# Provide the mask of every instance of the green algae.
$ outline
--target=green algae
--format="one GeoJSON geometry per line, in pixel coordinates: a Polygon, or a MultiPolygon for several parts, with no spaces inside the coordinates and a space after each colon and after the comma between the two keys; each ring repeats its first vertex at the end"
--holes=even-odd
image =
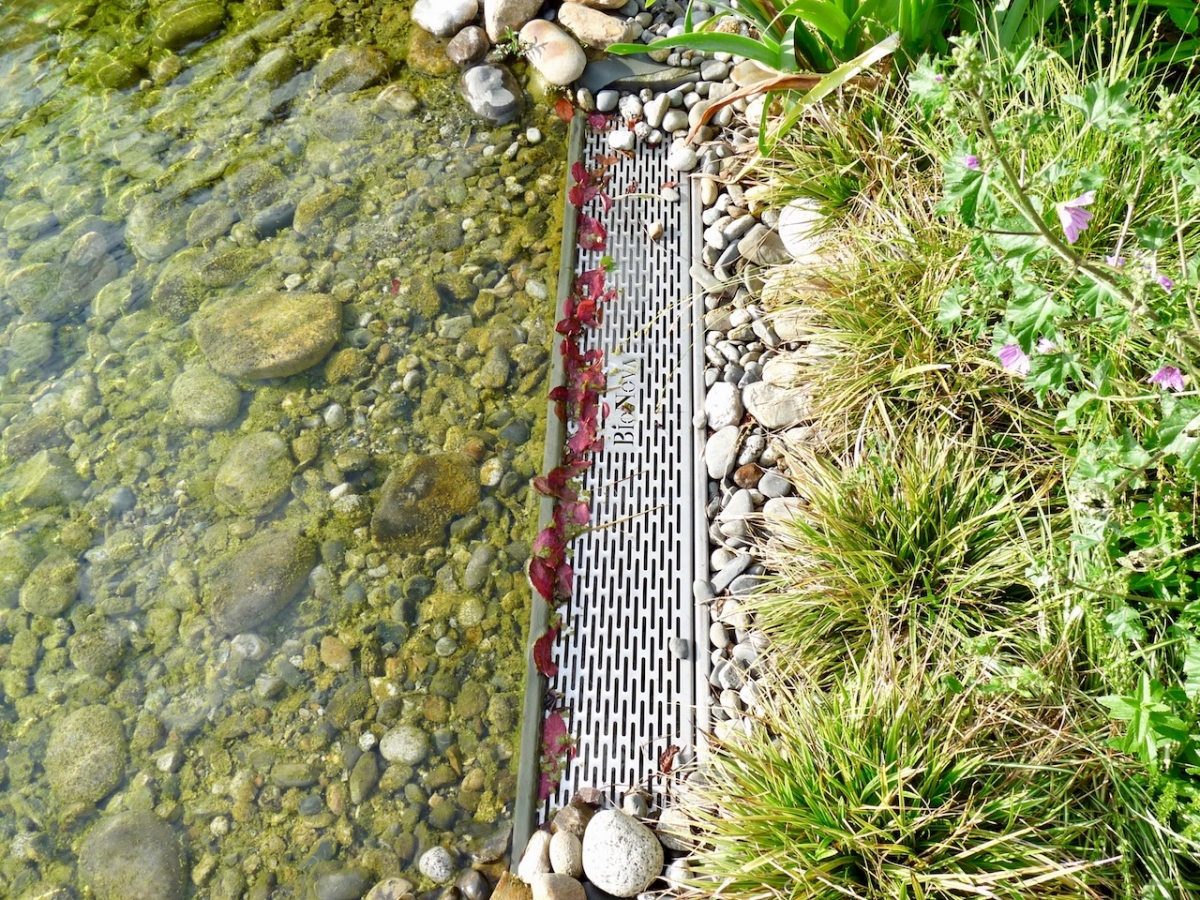
{"type": "Polygon", "coordinates": [[[0,785],[0,818],[29,812],[58,827],[43,861],[0,854],[0,893],[41,878],[74,879],[71,846],[95,814],[59,805],[24,747],[47,719],[50,696],[111,706],[131,734],[126,803],[153,810],[204,840],[192,845],[196,896],[216,896],[219,884],[270,884],[300,889],[316,852],[353,865],[383,854],[378,876],[414,865],[419,848],[493,833],[509,808],[529,595],[522,571],[532,539],[532,496],[522,475],[539,465],[551,310],[514,286],[513,270],[554,292],[559,204],[541,210],[511,185],[551,198],[561,184],[562,127],[543,118],[544,143],[529,144],[521,127],[494,128],[469,120],[455,101],[453,82],[418,75],[405,65],[412,25],[399,4],[251,2],[228,5],[218,30],[172,50],[154,45],[162,6],[103,2],[67,27],[57,53],[63,73],[29,89],[18,112],[0,98],[0,130],[16,141],[0,152],[0,214],[29,201],[47,207],[59,223],[40,231],[44,209],[29,205],[0,264],[0,282],[26,265],[58,266],[84,233],[111,234],[119,272],[82,307],[4,332],[0,426],[27,423],[34,398],[69,428],[27,456],[28,472],[8,466],[0,522],[37,555],[3,560],[0,578],[18,579],[76,523],[70,551],[88,560],[87,594],[59,619],[35,617],[0,631],[0,704],[34,726],[23,732],[0,720],[11,779],[0,785]],[[325,365],[274,382],[239,382],[246,397],[223,433],[184,422],[172,405],[171,385],[201,359],[191,321],[201,305],[294,278],[298,289],[327,293],[341,305],[339,341],[325,365]],[[304,532],[317,565],[279,611],[255,628],[265,642],[264,656],[228,666],[230,640],[215,621],[209,567],[272,528],[304,532]],[[450,503],[415,553],[373,543],[368,524],[393,461],[459,452],[472,453],[466,500],[450,503]],[[217,473],[236,436],[278,432],[294,458],[280,505],[260,518],[216,499],[217,473]],[[427,730],[434,752],[419,767],[381,765],[375,785],[367,763],[347,769],[333,750],[403,721],[427,730]],[[255,758],[301,763],[333,786],[353,777],[358,808],[332,791],[314,815],[300,816],[301,788],[254,787],[255,758]],[[417,578],[454,600],[427,616],[406,607],[405,586],[417,578]],[[316,648],[334,627],[355,661],[350,672],[325,667],[316,648]],[[342,43],[378,48],[366,70],[335,66],[331,49],[342,43]],[[360,697],[365,682],[369,699],[332,723],[323,704],[344,689],[360,697]],[[467,561],[480,545],[491,550],[482,587],[463,590],[467,561]],[[496,374],[497,347],[512,359],[503,387],[496,374]],[[499,436],[515,419],[529,424],[520,441],[499,436]],[[468,354],[451,321],[468,317],[468,354]],[[234,823],[225,836],[207,830],[216,816],[234,823]],[[125,637],[110,666],[112,628],[125,637]],[[85,654],[93,635],[103,635],[94,659],[85,654]],[[431,125],[412,113],[443,110],[431,125]],[[412,100],[381,102],[389,88],[412,100]],[[72,408],[66,392],[90,399],[72,408]],[[70,663],[73,647],[89,670],[70,663]]]}

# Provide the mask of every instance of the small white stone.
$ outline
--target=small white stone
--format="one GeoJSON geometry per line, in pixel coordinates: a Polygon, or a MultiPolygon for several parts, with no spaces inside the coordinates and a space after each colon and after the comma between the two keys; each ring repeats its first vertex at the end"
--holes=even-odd
{"type": "Polygon", "coordinates": [[[527,883],[531,883],[535,876],[551,872],[550,847],[552,837],[548,832],[538,830],[532,835],[518,864],[517,875],[527,883]]]}
{"type": "Polygon", "coordinates": [[[635,144],[635,135],[631,130],[622,128],[610,131],[606,139],[611,149],[625,151],[633,151],[635,144]]]}
{"type": "Polygon", "coordinates": [[[612,90],[602,90],[595,95],[595,102],[596,110],[603,113],[611,112],[616,109],[620,98],[619,92],[612,90]]]}
{"type": "Polygon", "coordinates": [[[668,168],[676,172],[687,172],[695,169],[699,161],[696,152],[684,142],[676,142],[668,153],[667,164],[668,168]]]}
{"type": "Polygon", "coordinates": [[[583,875],[582,854],[582,843],[576,835],[568,831],[559,831],[552,836],[549,846],[549,856],[550,864],[554,872],[574,878],[579,878],[583,875]]]}

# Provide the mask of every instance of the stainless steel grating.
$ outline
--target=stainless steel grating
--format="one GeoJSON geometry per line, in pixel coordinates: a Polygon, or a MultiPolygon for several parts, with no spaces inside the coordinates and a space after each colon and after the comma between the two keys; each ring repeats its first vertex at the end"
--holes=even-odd
{"type": "MultiPolygon", "coordinates": [[[[577,752],[548,808],[565,804],[576,788],[586,785],[613,791],[643,782],[657,767],[658,755],[672,743],[691,744],[695,738],[697,629],[692,587],[696,567],[694,526],[697,447],[693,428],[695,353],[693,325],[697,318],[689,274],[692,231],[690,185],[678,185],[679,200],[671,203],[660,196],[663,185],[679,178],[666,167],[666,148],[643,148],[609,168],[614,209],[601,217],[609,232],[606,251],[619,265],[608,281],[620,294],[606,307],[602,327],[587,335],[587,348],[602,347],[607,358],[609,416],[604,424],[605,446],[581,484],[591,495],[593,523],[599,527],[574,541],[575,596],[566,618],[570,628],[556,654],[561,671],[550,687],[563,695],[577,752]],[[655,221],[663,226],[663,237],[653,242],[646,231],[655,221]]],[[[581,155],[590,169],[608,150],[603,134],[587,136],[581,155]]],[[[576,273],[600,264],[601,253],[580,251],[576,273]]]]}

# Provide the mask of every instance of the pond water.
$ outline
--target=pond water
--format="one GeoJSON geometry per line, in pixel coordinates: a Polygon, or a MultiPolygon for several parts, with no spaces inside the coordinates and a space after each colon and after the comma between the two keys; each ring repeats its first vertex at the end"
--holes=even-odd
{"type": "Polygon", "coordinates": [[[498,867],[513,803],[529,593],[525,572],[537,503],[527,483],[541,464],[561,210],[565,125],[540,114],[500,127],[470,117],[436,47],[412,33],[405,3],[347,0],[5,1],[0,12],[0,747],[0,897],[66,898],[119,881],[154,886],[156,898],[324,897],[400,873],[431,889],[415,865],[427,849],[445,846],[455,869],[498,867]],[[173,840],[187,859],[179,875],[173,840]]]}

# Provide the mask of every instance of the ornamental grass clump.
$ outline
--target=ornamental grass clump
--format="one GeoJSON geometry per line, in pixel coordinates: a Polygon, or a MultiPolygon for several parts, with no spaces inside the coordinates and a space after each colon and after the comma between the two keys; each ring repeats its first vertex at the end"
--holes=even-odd
{"type": "Polygon", "coordinates": [[[1032,565],[1046,555],[1054,517],[1041,506],[1044,488],[1001,451],[989,451],[951,434],[914,428],[866,448],[842,463],[798,451],[788,459],[788,468],[803,504],[791,520],[778,521],[764,551],[767,569],[775,574],[759,593],[744,599],[774,643],[803,664],[810,677],[823,686],[835,683],[873,655],[893,646],[944,644],[948,649],[988,635],[1006,646],[1014,641],[1038,643],[1048,615],[1029,578],[1032,565]]]}
{"type": "Polygon", "coordinates": [[[1114,803],[1147,804],[1144,787],[1112,779],[1113,760],[1089,738],[1096,723],[1080,719],[1076,702],[1053,694],[1031,698],[944,685],[957,683],[930,655],[921,666],[896,668],[876,662],[863,665],[827,691],[803,682],[781,682],[748,735],[739,734],[714,748],[692,815],[701,847],[691,860],[697,886],[710,895],[750,900],[902,900],[981,897],[1011,900],[1189,896],[1168,839],[1112,816],[1114,803]]]}

